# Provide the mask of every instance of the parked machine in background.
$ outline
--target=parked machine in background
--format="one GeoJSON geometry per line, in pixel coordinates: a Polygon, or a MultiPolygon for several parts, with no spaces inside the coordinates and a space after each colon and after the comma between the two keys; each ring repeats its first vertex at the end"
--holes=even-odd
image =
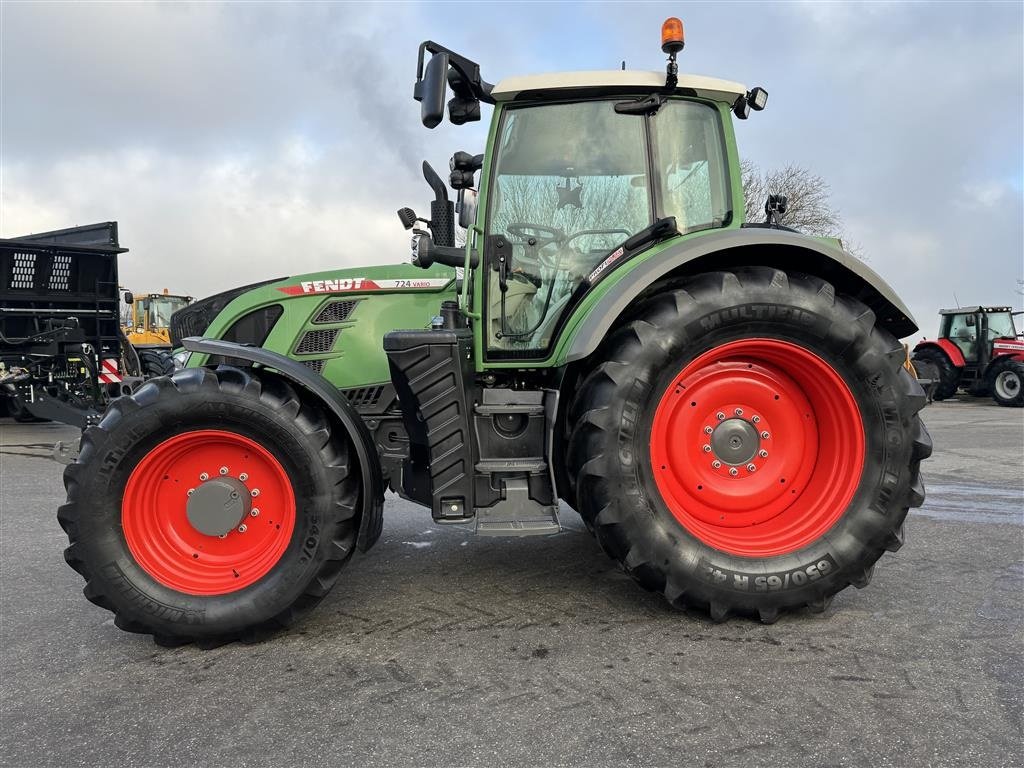
{"type": "Polygon", "coordinates": [[[170,333],[171,317],[175,312],[188,306],[192,300],[192,296],[172,294],[166,288],[160,293],[149,293],[135,294],[124,290],[123,299],[125,305],[123,331],[138,354],[143,371],[146,376],[166,375],[174,371],[170,333]]]}
{"type": "Polygon", "coordinates": [[[931,395],[936,401],[951,397],[961,390],[976,396],[990,396],[1001,406],[1024,407],[1024,342],[1015,326],[1013,308],[1005,306],[994,307],[974,306],[940,310],[939,336],[934,340],[921,340],[913,350],[912,361],[919,373],[935,380],[931,395]]]}
{"type": "Polygon", "coordinates": [[[139,360],[120,328],[118,280],[118,255],[128,250],[119,246],[116,222],[108,222],[0,240],[0,396],[10,415],[23,422],[46,418],[83,427],[97,421],[110,399],[129,392],[143,380],[139,360]]]}

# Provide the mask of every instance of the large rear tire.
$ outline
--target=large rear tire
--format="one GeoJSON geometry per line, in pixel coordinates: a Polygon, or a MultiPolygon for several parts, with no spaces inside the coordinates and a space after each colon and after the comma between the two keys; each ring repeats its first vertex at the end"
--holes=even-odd
{"type": "Polygon", "coordinates": [[[934,347],[923,347],[914,351],[912,357],[912,362],[916,367],[921,361],[937,371],[937,380],[932,389],[931,396],[933,400],[940,401],[956,395],[959,385],[961,372],[955,367],[947,354],[941,350],[934,347]]]}
{"type": "Polygon", "coordinates": [[[833,595],[850,584],[865,587],[881,554],[901,547],[907,510],[924,502],[918,463],[931,453],[931,441],[917,414],[926,402],[921,388],[903,367],[906,352],[898,341],[877,326],[870,309],[820,279],[764,268],[698,275],[645,301],[601,346],[596,365],[577,390],[568,466],[576,478],[577,508],[607,552],[646,589],[661,592],[673,604],[707,610],[715,621],[740,613],[773,622],[782,610],[805,606],[822,611],[833,595]]]}
{"type": "Polygon", "coordinates": [[[321,408],[299,396],[286,381],[267,373],[221,366],[216,370],[190,369],[146,383],[131,395],[114,400],[100,423],[84,432],[79,459],[65,470],[67,501],[57,515],[70,540],[64,559],[86,579],[85,597],[115,614],[115,624],[128,632],[151,633],[160,644],[198,643],[214,645],[233,640],[252,640],[291,623],[327,594],[354,550],[358,525],[359,477],[346,436],[336,434],[321,408]]]}

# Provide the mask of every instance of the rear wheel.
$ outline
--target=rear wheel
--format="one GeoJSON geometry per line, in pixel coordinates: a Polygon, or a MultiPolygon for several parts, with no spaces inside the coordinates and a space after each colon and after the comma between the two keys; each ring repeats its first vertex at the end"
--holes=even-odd
{"type": "Polygon", "coordinates": [[[1024,363],[1012,359],[995,363],[987,377],[990,390],[994,400],[1001,406],[1014,407],[1024,407],[1024,363]]]}
{"type": "Polygon", "coordinates": [[[923,347],[913,352],[912,363],[916,366],[922,361],[933,370],[937,371],[937,380],[932,388],[931,397],[937,401],[946,399],[955,395],[958,390],[961,372],[955,367],[947,354],[941,350],[934,347],[923,347]]]}
{"type": "Polygon", "coordinates": [[[906,512],[924,501],[918,463],[932,452],[930,439],[916,414],[926,401],[918,384],[904,368],[905,350],[892,336],[875,326],[873,312],[819,279],[762,268],[697,276],[651,299],[607,339],[598,354],[601,360],[579,387],[568,461],[576,479],[577,509],[595,530],[602,546],[644,587],[663,593],[672,604],[707,609],[716,620],[737,612],[773,621],[781,610],[806,605],[822,610],[832,595],[850,584],[865,586],[881,553],[901,546],[906,512]]]}
{"type": "Polygon", "coordinates": [[[215,644],[236,639],[252,639],[291,622],[327,594],[352,553],[357,532],[359,485],[345,437],[334,433],[321,408],[302,399],[286,382],[269,374],[221,366],[218,370],[190,369],[151,382],[112,403],[100,424],[84,432],[79,459],[64,472],[68,499],[58,517],[70,540],[64,558],[86,579],[85,596],[93,602],[114,612],[117,625],[126,631],[150,633],[161,643],[197,642],[215,644]]]}
{"type": "Polygon", "coordinates": [[[171,375],[175,369],[172,353],[170,351],[161,349],[139,349],[138,354],[143,376],[146,378],[171,375]]]}

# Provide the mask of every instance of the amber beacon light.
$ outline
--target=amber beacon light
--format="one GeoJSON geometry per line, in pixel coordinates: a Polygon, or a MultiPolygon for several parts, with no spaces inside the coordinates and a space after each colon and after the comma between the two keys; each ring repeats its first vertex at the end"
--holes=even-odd
{"type": "Polygon", "coordinates": [[[670,17],[663,22],[661,34],[662,49],[665,54],[676,54],[685,48],[683,22],[678,17],[670,17]]]}

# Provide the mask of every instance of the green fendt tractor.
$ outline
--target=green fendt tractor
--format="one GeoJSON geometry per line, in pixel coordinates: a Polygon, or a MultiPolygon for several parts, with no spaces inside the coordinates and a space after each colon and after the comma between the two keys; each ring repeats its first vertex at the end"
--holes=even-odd
{"type": "Polygon", "coordinates": [[[67,500],[58,517],[70,540],[65,559],[86,579],[85,596],[114,613],[118,627],[167,643],[245,641],[292,622],[328,594],[356,549],[368,550],[379,537],[387,488],[429,509],[435,523],[472,526],[482,536],[559,533],[559,501],[577,510],[601,546],[644,588],[662,593],[672,605],[772,621],[784,610],[807,606],[820,612],[847,585],[865,586],[880,555],[901,545],[907,509],[924,501],[919,466],[932,447],[918,414],[926,398],[905,369],[901,338],[918,330],[907,309],[881,278],[831,240],[803,236],[778,224],[776,199],[765,224],[746,222],[732,115],[744,119],[766,105],[765,90],[676,71],[683,30],[671,19],[662,35],[668,73],[617,71],[514,77],[489,85],[473,62],[430,41],[420,45],[415,92],[427,128],[448,116],[456,125],[480,118],[481,103],[494,106],[485,153],[455,152],[447,185],[458,191],[458,209],[434,169],[422,167],[435,196],[428,221],[403,208],[398,216],[413,233],[413,264],[341,270],[283,278],[215,295],[174,314],[171,334],[191,354],[184,368],[112,403],[99,425],[85,430],[77,462],[66,469],[67,500]],[[468,243],[455,246],[456,210],[468,243]]]}

